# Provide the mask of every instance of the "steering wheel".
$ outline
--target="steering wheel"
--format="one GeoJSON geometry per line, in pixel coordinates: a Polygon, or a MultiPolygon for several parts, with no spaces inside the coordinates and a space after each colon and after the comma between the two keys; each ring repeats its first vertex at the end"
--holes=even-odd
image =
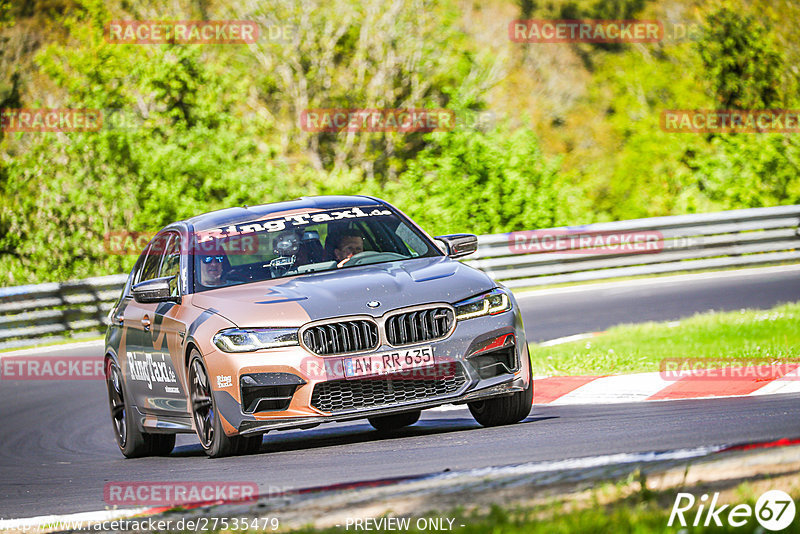
{"type": "Polygon", "coordinates": [[[399,253],[388,252],[364,251],[354,255],[345,261],[340,267],[349,266],[355,266],[384,261],[389,261],[401,259],[405,259],[407,257],[399,253]]]}
{"type": "Polygon", "coordinates": [[[230,270],[223,274],[223,279],[229,282],[248,282],[254,279],[254,275],[252,267],[246,267],[232,267],[230,270]]]}

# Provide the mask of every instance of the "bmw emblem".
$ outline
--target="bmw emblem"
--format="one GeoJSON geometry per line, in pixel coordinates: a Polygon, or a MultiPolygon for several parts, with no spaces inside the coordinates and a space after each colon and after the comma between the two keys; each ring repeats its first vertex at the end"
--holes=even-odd
{"type": "Polygon", "coordinates": [[[377,308],[382,304],[378,301],[375,300],[367,302],[367,306],[371,308],[377,308]]]}

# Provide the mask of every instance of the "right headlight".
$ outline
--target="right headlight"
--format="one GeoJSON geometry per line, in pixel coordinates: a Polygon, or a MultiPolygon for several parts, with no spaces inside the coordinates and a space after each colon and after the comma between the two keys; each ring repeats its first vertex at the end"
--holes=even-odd
{"type": "Polygon", "coordinates": [[[506,292],[501,289],[497,288],[489,292],[454,304],[457,320],[463,320],[490,315],[495,315],[510,310],[512,306],[511,300],[506,292]]]}
{"type": "Polygon", "coordinates": [[[213,341],[218,348],[226,352],[247,352],[264,349],[298,345],[298,328],[255,328],[247,329],[229,328],[219,332],[214,336],[213,341]]]}

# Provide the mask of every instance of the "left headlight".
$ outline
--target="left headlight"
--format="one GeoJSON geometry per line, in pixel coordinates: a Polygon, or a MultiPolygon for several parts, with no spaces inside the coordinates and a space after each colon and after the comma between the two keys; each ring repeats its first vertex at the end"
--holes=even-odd
{"type": "Polygon", "coordinates": [[[454,304],[457,320],[462,320],[489,315],[495,315],[510,310],[512,306],[511,300],[505,290],[497,288],[489,292],[454,304]]]}
{"type": "Polygon", "coordinates": [[[298,345],[298,328],[268,328],[246,329],[230,328],[218,332],[213,338],[214,344],[221,350],[227,352],[246,352],[264,349],[298,345]]]}

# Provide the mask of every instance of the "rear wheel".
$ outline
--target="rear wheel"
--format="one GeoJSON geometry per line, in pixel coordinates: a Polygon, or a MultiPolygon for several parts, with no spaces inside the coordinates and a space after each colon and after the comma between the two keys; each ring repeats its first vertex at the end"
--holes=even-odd
{"type": "Polygon", "coordinates": [[[152,434],[141,432],[138,427],[134,417],[134,410],[127,400],[124,390],[121,371],[113,360],[109,360],[106,367],[106,379],[109,398],[109,404],[116,442],[123,455],[130,458],[154,455],[168,455],[174,449],[176,434],[152,434]]]}
{"type": "Polygon", "coordinates": [[[469,410],[477,422],[483,426],[487,427],[504,425],[516,423],[526,418],[532,409],[533,397],[533,382],[530,362],[528,366],[529,385],[525,390],[508,396],[494,398],[468,403],[469,410]]]}
{"type": "Polygon", "coordinates": [[[252,436],[227,436],[222,428],[222,424],[211,389],[210,383],[206,369],[198,351],[193,350],[191,354],[189,372],[190,396],[191,407],[197,435],[205,452],[209,457],[216,458],[234,455],[255,453],[259,450],[262,442],[263,435],[259,434],[252,436]]]}
{"type": "Polygon", "coordinates": [[[382,431],[387,431],[401,428],[412,425],[418,421],[422,412],[418,410],[417,411],[381,416],[372,417],[368,418],[369,423],[377,430],[382,431]]]}

